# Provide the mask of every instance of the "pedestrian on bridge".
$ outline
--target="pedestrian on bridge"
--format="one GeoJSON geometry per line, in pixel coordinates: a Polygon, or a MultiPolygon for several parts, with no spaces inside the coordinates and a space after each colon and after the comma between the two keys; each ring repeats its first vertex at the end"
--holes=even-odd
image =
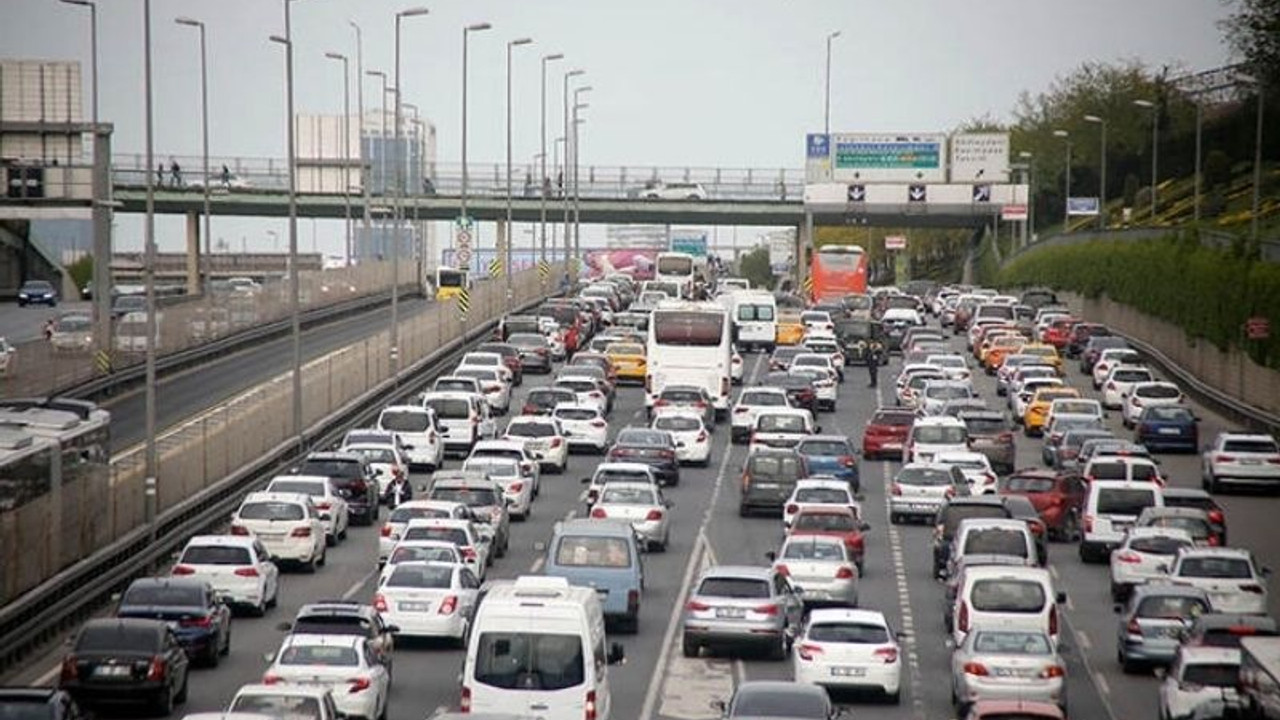
{"type": "Polygon", "coordinates": [[[227,165],[223,163],[221,173],[221,181],[225,188],[229,189],[231,182],[231,174],[227,165]]]}
{"type": "Polygon", "coordinates": [[[170,171],[172,179],[172,186],[175,188],[181,187],[182,183],[181,174],[181,169],[175,158],[171,158],[170,167],[170,171]]]}
{"type": "Polygon", "coordinates": [[[163,186],[164,182],[164,173],[165,171],[163,162],[158,164],[156,171],[157,174],[156,181],[157,186],[163,186]]]}

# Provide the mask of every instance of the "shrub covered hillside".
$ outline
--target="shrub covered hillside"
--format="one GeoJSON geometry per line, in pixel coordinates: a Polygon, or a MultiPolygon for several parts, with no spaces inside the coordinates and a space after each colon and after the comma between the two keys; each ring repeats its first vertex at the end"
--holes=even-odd
{"type": "Polygon", "coordinates": [[[1202,247],[1191,233],[1169,235],[1165,239],[1138,241],[1098,240],[1066,246],[1045,248],[1019,256],[998,273],[999,286],[1047,286],[1092,297],[1103,296],[1179,325],[1194,337],[1202,338],[1221,348],[1244,347],[1258,364],[1280,369],[1280,267],[1249,257],[1242,247],[1231,251],[1202,247]],[[1270,340],[1246,341],[1243,329],[1247,317],[1266,317],[1274,324],[1270,340]]]}

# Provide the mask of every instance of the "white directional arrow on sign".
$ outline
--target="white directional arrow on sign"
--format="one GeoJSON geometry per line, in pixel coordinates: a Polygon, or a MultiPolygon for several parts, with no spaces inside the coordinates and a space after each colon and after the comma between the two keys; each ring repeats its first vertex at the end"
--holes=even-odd
{"type": "Polygon", "coordinates": [[[909,200],[913,202],[922,202],[926,200],[926,185],[914,184],[909,186],[909,200]]]}

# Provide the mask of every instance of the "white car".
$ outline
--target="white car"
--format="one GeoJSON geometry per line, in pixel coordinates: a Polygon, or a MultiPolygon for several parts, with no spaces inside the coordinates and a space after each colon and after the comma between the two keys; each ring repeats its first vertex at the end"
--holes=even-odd
{"type": "Polygon", "coordinates": [[[434,381],[430,393],[456,392],[483,395],[481,380],[474,377],[450,374],[439,377],[434,381]]]}
{"type": "Polygon", "coordinates": [[[508,457],[487,456],[469,458],[462,464],[462,470],[480,472],[498,484],[502,490],[504,501],[511,517],[521,521],[528,519],[531,513],[536,484],[523,470],[519,461],[508,457]]]}
{"type": "Polygon", "coordinates": [[[995,494],[997,487],[998,476],[991,465],[988,457],[982,453],[970,451],[946,451],[936,453],[932,459],[933,463],[949,467],[955,467],[959,469],[969,484],[970,495],[995,494]]]}
{"type": "Polygon", "coordinates": [[[541,465],[538,460],[522,441],[499,439],[491,439],[476,443],[467,459],[490,458],[504,458],[514,460],[519,463],[520,474],[532,483],[531,491],[535,498],[540,492],[541,465]]]}
{"type": "MultiPolygon", "coordinates": [[[[505,415],[510,409],[512,394],[512,383],[503,377],[499,368],[490,367],[464,366],[456,369],[453,374],[456,377],[464,377],[476,379],[480,386],[480,391],[493,412],[500,415],[505,415]]],[[[501,370],[507,370],[509,375],[509,370],[504,366],[501,370]]]]}
{"type": "Polygon", "coordinates": [[[838,382],[843,379],[843,365],[842,356],[839,362],[829,353],[810,350],[796,355],[792,360],[790,370],[809,368],[820,370],[828,374],[831,380],[838,382]]]}
{"type": "Polygon", "coordinates": [[[171,571],[171,575],[189,577],[207,582],[219,596],[227,597],[232,604],[249,608],[257,615],[265,614],[266,610],[276,605],[279,591],[279,571],[266,548],[257,538],[231,535],[199,535],[189,540],[171,571]]]}
{"type": "Polygon", "coordinates": [[[829,312],[817,310],[805,310],[800,315],[800,320],[804,327],[806,333],[813,331],[820,331],[833,332],[835,327],[829,312]]]}
{"type": "Polygon", "coordinates": [[[926,356],[925,364],[931,365],[941,370],[949,381],[971,381],[972,375],[966,360],[962,355],[956,354],[939,354],[926,356]]]}
{"type": "Polygon", "coordinates": [[[566,434],[559,421],[553,416],[523,415],[513,419],[508,423],[503,439],[522,442],[527,450],[537,459],[542,469],[557,474],[562,474],[567,466],[569,445],[566,434]]]}
{"type": "Polygon", "coordinates": [[[403,457],[411,466],[416,466],[432,471],[440,467],[444,459],[444,445],[439,424],[432,409],[419,405],[395,405],[384,408],[380,413],[375,426],[379,429],[393,432],[401,436],[403,457]]]}
{"type": "Polygon", "coordinates": [[[731,425],[731,442],[739,444],[748,440],[755,426],[757,416],[759,412],[791,408],[786,391],[780,388],[760,387],[752,387],[743,390],[730,413],[731,425]]]}
{"type": "Polygon", "coordinates": [[[707,192],[701,184],[692,182],[683,182],[669,183],[655,180],[647,183],[644,188],[638,191],[638,195],[641,199],[650,200],[706,200],[708,196],[707,192]]]}
{"type": "Polygon", "coordinates": [[[9,377],[14,374],[17,362],[17,349],[2,336],[0,336],[0,376],[9,377]]]}
{"type": "Polygon", "coordinates": [[[1061,378],[1055,377],[1041,377],[1031,376],[1018,383],[1009,394],[1009,404],[1013,414],[1014,422],[1022,423],[1028,407],[1033,400],[1037,391],[1044,388],[1053,387],[1065,387],[1066,383],[1061,378]]]}
{"type": "Polygon", "coordinates": [[[666,551],[670,536],[670,504],[657,485],[649,482],[635,482],[622,481],[608,483],[600,488],[597,498],[588,514],[590,518],[598,520],[614,520],[629,523],[640,541],[649,549],[666,551]]]}
{"type": "Polygon", "coordinates": [[[1110,555],[1110,589],[1113,601],[1123,600],[1134,586],[1148,581],[1166,577],[1168,568],[1179,551],[1194,546],[1193,540],[1187,530],[1170,527],[1134,527],[1127,532],[1122,542],[1110,555]]]}
{"type": "Polygon", "coordinates": [[[447,637],[459,644],[465,643],[477,603],[480,581],[466,565],[456,563],[409,561],[397,564],[381,578],[374,600],[374,607],[386,624],[397,627],[397,635],[416,637],[447,637]]]}
{"type": "Polygon", "coordinates": [[[492,564],[491,543],[487,537],[477,529],[475,522],[469,520],[447,519],[416,519],[410,521],[403,534],[403,541],[430,540],[442,540],[455,544],[462,554],[463,562],[475,575],[479,580],[483,581],[488,567],[492,564]]]}
{"type": "Polygon", "coordinates": [[[861,506],[853,494],[848,482],[844,480],[819,478],[812,478],[798,480],[793,491],[783,506],[783,517],[784,527],[789,528],[797,515],[804,510],[822,506],[847,507],[852,509],[857,517],[862,517],[861,506]]]}
{"type": "Polygon", "coordinates": [[[1238,701],[1239,670],[1241,662],[1241,651],[1237,648],[1209,646],[1184,646],[1180,647],[1172,665],[1165,674],[1159,688],[1159,717],[1163,720],[1188,720],[1194,717],[1198,707],[1212,703],[1238,701]]]}
{"type": "Polygon", "coordinates": [[[387,520],[380,529],[378,544],[378,561],[380,565],[385,563],[395,547],[401,542],[408,524],[414,519],[470,519],[474,517],[468,506],[460,502],[441,500],[409,500],[401,503],[391,511],[387,520]]]}
{"type": "Polygon", "coordinates": [[[406,562],[439,562],[465,564],[460,548],[451,542],[440,540],[406,540],[395,543],[386,558],[379,575],[379,583],[394,570],[395,565],[406,562]]]}
{"type": "Polygon", "coordinates": [[[1102,385],[1102,404],[1109,409],[1120,409],[1125,399],[1135,385],[1156,381],[1155,375],[1149,368],[1139,365],[1116,365],[1109,371],[1102,385]]]}
{"type": "Polygon", "coordinates": [[[368,639],[362,636],[330,634],[288,634],[263,677],[264,684],[307,684],[324,686],[331,690],[334,703],[344,716],[372,719],[384,717],[389,697],[391,678],[386,667],[376,660],[368,639]]]}
{"type": "Polygon", "coordinates": [[[832,689],[869,689],[881,692],[895,705],[900,697],[902,665],[898,637],[880,611],[861,609],[827,608],[813,610],[793,646],[792,665],[794,682],[817,685],[832,689]]]}
{"type": "Polygon", "coordinates": [[[1267,579],[1270,575],[1270,568],[1258,568],[1250,551],[1242,548],[1212,547],[1195,547],[1180,551],[1169,567],[1170,580],[1177,584],[1197,587],[1206,591],[1215,612],[1247,614],[1267,614],[1267,579]]]}
{"type": "Polygon", "coordinates": [[[1218,489],[1219,484],[1234,483],[1274,486],[1280,483],[1280,446],[1274,438],[1266,434],[1224,432],[1218,434],[1214,441],[1205,451],[1202,458],[1202,474],[1204,487],[1212,492],[1218,489]]]}
{"type": "Polygon", "coordinates": [[[762,410],[757,416],[755,426],[749,439],[748,453],[764,447],[779,448],[794,448],[802,439],[821,431],[814,423],[811,413],[807,410],[792,408],[762,410]]]}
{"type": "Polygon", "coordinates": [[[256,537],[275,559],[300,563],[307,571],[312,572],[317,565],[324,565],[326,558],[325,525],[310,496],[298,493],[280,493],[254,492],[247,495],[231,518],[231,533],[235,535],[250,535],[256,537]]]}
{"type": "Polygon", "coordinates": [[[409,477],[409,471],[408,462],[398,449],[390,445],[367,443],[357,443],[343,446],[341,451],[359,454],[365,458],[374,474],[378,485],[378,493],[380,498],[386,498],[390,486],[394,479],[409,477]]]}
{"type": "Polygon", "coordinates": [[[1135,426],[1141,415],[1148,407],[1178,405],[1185,401],[1185,397],[1178,386],[1172,382],[1160,381],[1135,383],[1124,399],[1122,405],[1122,421],[1125,426],[1131,428],[1135,426]]]}
{"type": "Polygon", "coordinates": [[[977,397],[971,382],[964,380],[937,379],[926,381],[915,396],[915,406],[918,414],[923,416],[940,415],[945,404],[953,400],[969,399],[977,397]]]}
{"type": "Polygon", "coordinates": [[[949,499],[957,494],[958,489],[950,466],[937,463],[912,462],[905,465],[897,472],[890,487],[889,501],[891,522],[896,524],[908,518],[923,518],[929,522],[936,516],[937,512],[949,499]]]}
{"type": "Polygon", "coordinates": [[[1095,390],[1101,390],[1104,382],[1113,367],[1120,365],[1141,365],[1141,357],[1136,351],[1130,348],[1108,348],[1101,351],[1092,369],[1092,380],[1095,390]]]}
{"type": "Polygon", "coordinates": [[[601,380],[587,375],[572,374],[572,368],[568,368],[559,375],[550,387],[566,389],[574,393],[578,403],[597,406],[606,415],[611,409],[611,402],[601,380]]]}
{"type": "Polygon", "coordinates": [[[711,436],[700,414],[693,412],[681,412],[673,411],[657,415],[652,422],[651,428],[669,432],[676,442],[676,459],[681,463],[706,466],[710,463],[711,453],[711,436]]]}
{"type": "Polygon", "coordinates": [[[299,493],[310,496],[325,526],[326,543],[331,546],[346,538],[350,522],[349,517],[349,507],[346,501],[336,490],[327,477],[302,475],[284,475],[273,478],[266,487],[266,492],[299,493]]]}
{"type": "Polygon", "coordinates": [[[732,350],[731,357],[730,377],[732,385],[742,385],[745,372],[745,366],[744,359],[735,345],[732,350]]]}
{"type": "Polygon", "coordinates": [[[496,437],[496,424],[492,417],[489,404],[483,395],[467,392],[444,391],[433,392],[422,395],[422,405],[435,411],[438,422],[444,433],[445,450],[467,455],[475,443],[484,439],[496,437]]]}
{"type": "Polygon", "coordinates": [[[458,369],[469,367],[481,367],[493,369],[499,372],[501,379],[508,385],[512,384],[514,380],[513,374],[500,353],[488,352],[467,352],[458,363],[458,369]]]}
{"type": "Polygon", "coordinates": [[[609,446],[608,438],[609,426],[603,412],[594,404],[557,404],[551,415],[559,421],[570,449],[585,448],[598,454],[603,454],[609,446]]]}

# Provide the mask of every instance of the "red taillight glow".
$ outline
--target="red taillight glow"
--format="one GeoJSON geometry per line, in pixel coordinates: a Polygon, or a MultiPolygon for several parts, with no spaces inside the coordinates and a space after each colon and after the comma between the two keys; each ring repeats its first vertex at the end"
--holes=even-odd
{"type": "Polygon", "coordinates": [[[269,685],[273,685],[277,684],[281,682],[281,677],[272,673],[265,673],[262,679],[262,684],[269,685]]]}
{"type": "Polygon", "coordinates": [[[856,578],[853,568],[848,566],[842,566],[837,571],[835,575],[836,579],[842,579],[847,580],[856,578]]]}
{"type": "Polygon", "coordinates": [[[822,654],[823,650],[819,645],[808,643],[801,643],[797,648],[797,653],[800,658],[805,661],[814,661],[818,655],[822,654]]]}
{"type": "Polygon", "coordinates": [[[194,574],[196,572],[194,568],[186,565],[176,565],[171,569],[171,574],[177,576],[181,576],[194,574]]]}
{"type": "Polygon", "coordinates": [[[659,521],[663,519],[663,511],[656,509],[651,509],[647,514],[645,518],[646,521],[659,521]]]}
{"type": "Polygon", "coordinates": [[[891,484],[891,494],[894,496],[902,496],[903,492],[901,485],[895,482],[891,484]]]}
{"type": "Polygon", "coordinates": [[[241,577],[259,577],[260,573],[256,567],[242,567],[236,569],[234,572],[235,575],[241,577]]]}
{"type": "Polygon", "coordinates": [[[77,658],[73,655],[68,655],[63,661],[61,668],[61,679],[64,683],[78,678],[78,671],[77,658]]]}
{"type": "Polygon", "coordinates": [[[892,664],[898,660],[899,652],[898,647],[883,647],[873,651],[873,656],[881,659],[884,664],[892,664]]]}
{"type": "Polygon", "coordinates": [[[166,674],[166,669],[165,658],[162,656],[156,656],[151,659],[148,669],[147,678],[148,681],[163,681],[166,674]]]}
{"type": "Polygon", "coordinates": [[[1059,665],[1048,665],[1040,672],[1039,676],[1044,679],[1059,678],[1065,677],[1065,669],[1059,665]]]}
{"type": "Polygon", "coordinates": [[[389,607],[387,602],[385,596],[378,592],[375,596],[373,604],[376,611],[382,613],[387,612],[389,607]]]}
{"type": "Polygon", "coordinates": [[[687,611],[696,612],[700,612],[710,610],[711,606],[698,601],[691,600],[687,602],[685,607],[687,611]]]}
{"type": "Polygon", "coordinates": [[[441,603],[438,609],[438,614],[443,615],[451,615],[456,611],[458,602],[457,596],[453,595],[448,595],[441,603]]]}
{"type": "Polygon", "coordinates": [[[776,604],[766,604],[768,605],[763,605],[752,608],[752,612],[771,616],[775,616],[779,614],[779,606],[776,604]]]}
{"type": "Polygon", "coordinates": [[[1142,559],[1140,555],[1131,551],[1126,551],[1115,554],[1115,559],[1120,562],[1130,564],[1140,563],[1142,559]]]}
{"type": "Polygon", "coordinates": [[[385,524],[380,528],[380,533],[381,537],[389,537],[392,535],[393,529],[390,524],[385,524]]]}
{"type": "Polygon", "coordinates": [[[476,550],[472,547],[464,547],[460,550],[465,561],[473,562],[477,560],[477,555],[476,550]]]}
{"type": "Polygon", "coordinates": [[[184,627],[198,627],[207,628],[212,626],[213,622],[212,616],[207,616],[182,618],[180,621],[180,625],[184,627]]]}
{"type": "Polygon", "coordinates": [[[290,537],[301,538],[311,537],[312,531],[311,526],[297,527],[290,533],[290,537]]]}
{"type": "Polygon", "coordinates": [[[979,676],[986,676],[990,673],[984,664],[975,662],[964,663],[963,670],[965,674],[979,676]]]}
{"type": "Polygon", "coordinates": [[[550,443],[550,447],[554,449],[562,446],[564,441],[562,437],[553,437],[550,443]]]}
{"type": "Polygon", "coordinates": [[[789,569],[787,565],[783,564],[778,564],[775,568],[779,575],[786,577],[789,577],[789,569]]]}
{"type": "Polygon", "coordinates": [[[584,720],[597,720],[597,715],[596,692],[590,689],[586,694],[584,705],[584,720]]]}
{"type": "Polygon", "coordinates": [[[230,528],[230,534],[240,536],[246,536],[250,535],[250,531],[245,527],[241,525],[236,524],[232,524],[230,528]]]}
{"type": "Polygon", "coordinates": [[[591,510],[590,517],[594,519],[605,519],[608,517],[606,512],[603,508],[597,507],[591,510]]]}
{"type": "Polygon", "coordinates": [[[459,711],[462,713],[470,713],[471,709],[471,701],[472,697],[471,689],[464,684],[461,689],[460,696],[459,711]]]}

